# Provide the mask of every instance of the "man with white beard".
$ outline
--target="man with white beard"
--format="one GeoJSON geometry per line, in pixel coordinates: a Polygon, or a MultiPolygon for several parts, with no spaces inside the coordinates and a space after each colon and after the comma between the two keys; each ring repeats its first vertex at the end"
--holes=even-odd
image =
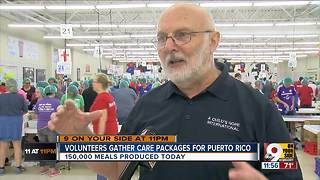
{"type": "MultiPolygon", "coordinates": [[[[195,5],[185,4],[176,4],[163,12],[159,20],[156,44],[162,66],[170,81],[148,93],[138,101],[128,118],[127,122],[122,127],[120,134],[139,134],[146,129],[151,130],[160,135],[177,135],[178,142],[291,142],[289,134],[279,113],[263,96],[229,75],[223,64],[219,63],[214,63],[213,54],[218,46],[220,39],[220,33],[216,31],[212,18],[206,10],[195,5]],[[218,126],[219,122],[225,122],[229,126],[218,126]]],[[[301,169],[289,171],[274,171],[261,172],[258,161],[250,163],[244,162],[171,162],[165,161],[156,163],[152,169],[140,167],[140,179],[160,180],[165,179],[201,180],[212,179],[251,180],[278,179],[302,179],[301,169]]],[[[77,110],[72,102],[67,102],[65,107],[60,107],[57,113],[53,115],[49,127],[63,134],[92,134],[87,128],[87,124],[94,119],[100,118],[104,111],[98,111],[91,113],[84,113],[77,110]]],[[[99,163],[88,163],[89,168],[111,179],[117,179],[118,174],[122,169],[120,163],[112,162],[101,162],[99,163]]]]}

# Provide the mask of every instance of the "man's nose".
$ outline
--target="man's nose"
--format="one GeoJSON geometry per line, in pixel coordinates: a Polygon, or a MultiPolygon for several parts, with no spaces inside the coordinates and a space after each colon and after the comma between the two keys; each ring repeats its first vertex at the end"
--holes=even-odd
{"type": "Polygon", "coordinates": [[[172,37],[168,37],[166,41],[165,47],[164,48],[169,51],[175,51],[177,48],[177,46],[174,39],[172,37]]]}

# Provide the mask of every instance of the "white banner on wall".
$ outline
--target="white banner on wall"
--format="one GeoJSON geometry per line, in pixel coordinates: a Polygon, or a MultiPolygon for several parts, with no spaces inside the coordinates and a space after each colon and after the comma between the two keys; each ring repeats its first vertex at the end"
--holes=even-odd
{"type": "Polygon", "coordinates": [[[16,57],[29,59],[34,60],[39,60],[40,56],[39,44],[34,42],[29,41],[9,36],[8,39],[8,55],[16,57]]]}

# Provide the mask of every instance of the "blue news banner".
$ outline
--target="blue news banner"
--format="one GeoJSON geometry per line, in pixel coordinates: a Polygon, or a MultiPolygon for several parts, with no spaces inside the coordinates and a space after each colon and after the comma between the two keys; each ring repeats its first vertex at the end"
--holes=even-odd
{"type": "Polygon", "coordinates": [[[259,144],[255,143],[232,143],[228,144],[224,143],[218,144],[220,143],[77,143],[71,142],[73,143],[57,143],[57,160],[62,161],[136,161],[212,161],[259,161],[259,144]]]}

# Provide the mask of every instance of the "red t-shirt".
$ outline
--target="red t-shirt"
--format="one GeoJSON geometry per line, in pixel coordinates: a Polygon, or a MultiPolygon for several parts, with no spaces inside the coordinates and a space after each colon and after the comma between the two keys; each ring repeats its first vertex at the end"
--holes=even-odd
{"type": "Polygon", "coordinates": [[[0,86],[0,95],[2,93],[6,93],[7,91],[6,86],[0,86]]]}
{"type": "Polygon", "coordinates": [[[313,91],[311,87],[307,86],[303,86],[298,89],[298,93],[300,101],[300,106],[307,105],[312,105],[312,95],[313,91]]]}
{"type": "MultiPolygon", "coordinates": [[[[104,134],[109,135],[113,135],[118,134],[118,127],[116,115],[116,105],[114,100],[111,94],[107,93],[108,92],[104,92],[97,95],[90,109],[90,112],[94,112],[92,111],[107,109],[108,115],[106,123],[105,128],[104,134]]],[[[94,133],[98,134],[99,124],[99,120],[95,120],[94,122],[93,120],[93,129],[94,133]]]]}
{"type": "Polygon", "coordinates": [[[277,94],[276,90],[272,90],[272,91],[269,97],[270,100],[274,100],[272,99],[274,98],[278,95],[277,94]]]}
{"type": "Polygon", "coordinates": [[[294,81],[294,86],[296,91],[298,91],[300,87],[301,89],[302,85],[300,81],[296,81],[295,83],[294,81]]]}

